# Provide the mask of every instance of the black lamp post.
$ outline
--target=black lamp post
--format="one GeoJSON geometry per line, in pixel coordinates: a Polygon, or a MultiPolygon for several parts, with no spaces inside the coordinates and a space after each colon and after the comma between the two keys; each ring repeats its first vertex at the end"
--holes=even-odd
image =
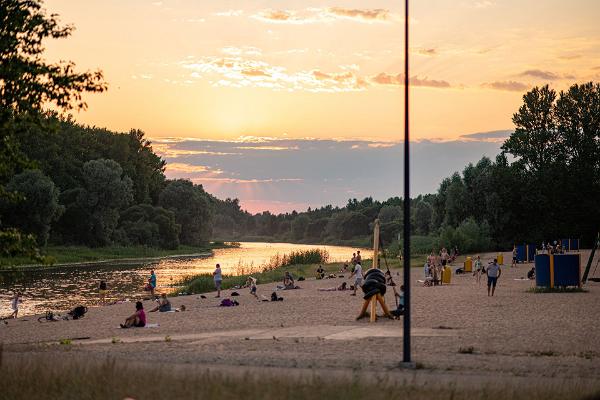
{"type": "Polygon", "coordinates": [[[410,318],[411,312],[410,269],[410,187],[409,160],[409,0],[405,0],[405,46],[404,99],[405,103],[404,112],[404,202],[404,244],[404,261],[403,265],[404,271],[404,309],[403,332],[403,363],[408,367],[411,362],[411,338],[410,334],[411,330],[410,318]]]}

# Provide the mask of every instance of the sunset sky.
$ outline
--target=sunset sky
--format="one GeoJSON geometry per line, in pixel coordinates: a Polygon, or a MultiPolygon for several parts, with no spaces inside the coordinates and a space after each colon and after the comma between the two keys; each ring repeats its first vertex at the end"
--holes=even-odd
{"type": "MultiPolygon", "coordinates": [[[[259,151],[261,156],[255,159],[284,161],[301,153],[306,164],[314,164],[310,145],[326,139],[335,153],[353,140],[359,148],[394,149],[402,133],[403,11],[401,1],[270,1],[112,0],[76,2],[71,0],[47,0],[46,8],[77,28],[71,39],[47,42],[48,60],[73,60],[80,69],[102,69],[109,84],[108,92],[87,97],[89,109],[76,115],[78,121],[119,131],[142,128],[174,166],[166,171],[177,177],[187,167],[189,177],[222,195],[239,197],[250,210],[290,210],[292,202],[295,208],[341,202],[352,195],[341,187],[354,187],[353,174],[341,177],[340,193],[324,198],[322,189],[331,189],[331,184],[310,182],[311,196],[293,195],[287,187],[292,182],[308,182],[308,174],[299,166],[284,177],[274,178],[267,168],[254,171],[251,164],[235,171],[232,160],[247,157],[246,151],[259,151]],[[244,143],[243,153],[229,150],[230,160],[212,152],[215,142],[244,143]],[[190,154],[173,154],[174,143],[203,143],[190,154]]],[[[458,142],[468,147],[480,139],[487,150],[462,151],[455,159],[456,169],[487,154],[494,156],[499,148],[498,136],[464,136],[478,132],[511,130],[511,115],[517,110],[526,89],[547,83],[560,90],[575,82],[600,80],[600,3],[596,0],[421,0],[412,2],[411,72],[412,138],[438,144],[444,154],[443,143],[458,142]]],[[[453,172],[433,159],[426,165],[428,184],[414,187],[417,193],[435,190],[441,178],[453,172]]],[[[396,190],[359,190],[364,194],[379,193],[379,198],[394,195],[396,190]]],[[[402,162],[395,156],[388,167],[399,171],[402,162]]],[[[282,170],[275,161],[270,170],[282,170]]],[[[381,182],[379,188],[389,187],[389,182],[381,182]]]]}

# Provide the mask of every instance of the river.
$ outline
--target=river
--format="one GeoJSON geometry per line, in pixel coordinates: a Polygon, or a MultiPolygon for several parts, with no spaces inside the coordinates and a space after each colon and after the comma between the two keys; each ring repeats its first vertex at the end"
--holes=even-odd
{"type": "MultiPolygon", "coordinates": [[[[48,310],[59,311],[68,310],[79,304],[93,306],[99,303],[98,287],[101,280],[107,281],[109,290],[108,301],[140,297],[143,293],[143,287],[149,277],[150,270],[154,269],[157,276],[158,291],[172,292],[177,289],[177,283],[187,277],[203,273],[211,273],[216,263],[220,264],[224,274],[237,274],[245,271],[258,269],[276,255],[281,256],[295,251],[311,249],[325,249],[329,254],[329,262],[340,262],[349,260],[356,248],[324,245],[305,245],[285,243],[266,243],[244,242],[235,248],[215,249],[212,256],[199,258],[164,259],[164,260],[131,264],[105,264],[67,267],[22,271],[0,272],[0,317],[11,314],[8,297],[15,291],[23,292],[23,301],[18,315],[29,315],[43,313],[48,310]]],[[[360,248],[363,257],[372,258],[372,251],[360,248]]]]}

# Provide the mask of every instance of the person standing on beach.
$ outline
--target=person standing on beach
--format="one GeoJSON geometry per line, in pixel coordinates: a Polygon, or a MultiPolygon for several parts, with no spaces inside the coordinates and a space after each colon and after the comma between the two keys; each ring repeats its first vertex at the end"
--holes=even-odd
{"type": "Polygon", "coordinates": [[[360,252],[360,250],[358,250],[356,254],[356,256],[355,260],[356,264],[361,264],[362,262],[362,258],[360,252]]]}
{"type": "Polygon", "coordinates": [[[13,296],[10,300],[11,300],[11,308],[13,312],[10,317],[14,319],[18,318],[19,304],[22,303],[21,294],[20,292],[15,292],[13,296]]]}
{"type": "Polygon", "coordinates": [[[356,263],[356,253],[354,253],[353,252],[352,257],[350,262],[353,267],[356,263]]]}
{"type": "Polygon", "coordinates": [[[511,267],[516,267],[517,263],[517,251],[516,246],[513,247],[512,256],[512,263],[511,267]]]}
{"type": "Polygon", "coordinates": [[[360,263],[356,263],[356,264],[353,271],[349,277],[348,279],[352,278],[353,275],[355,278],[354,290],[352,294],[350,295],[355,296],[356,296],[356,292],[359,286],[362,286],[363,275],[362,272],[362,267],[360,263]]]}
{"type": "Polygon", "coordinates": [[[216,298],[220,298],[222,279],[222,274],[220,266],[220,264],[216,264],[216,267],[214,272],[213,273],[213,277],[215,285],[216,291],[217,289],[217,294],[216,298]]]}
{"type": "Polygon", "coordinates": [[[473,274],[476,278],[477,283],[480,284],[481,276],[484,271],[483,270],[483,266],[479,254],[475,262],[475,270],[473,274]]]}
{"type": "Polygon", "coordinates": [[[494,296],[494,294],[498,279],[501,275],[501,271],[500,267],[497,263],[497,259],[494,259],[492,263],[488,266],[487,271],[488,282],[487,286],[488,292],[488,296],[494,296]]]}
{"type": "Polygon", "coordinates": [[[151,274],[148,283],[149,281],[149,286],[152,298],[156,297],[155,296],[155,290],[157,286],[157,279],[154,270],[151,270],[151,274]]]}

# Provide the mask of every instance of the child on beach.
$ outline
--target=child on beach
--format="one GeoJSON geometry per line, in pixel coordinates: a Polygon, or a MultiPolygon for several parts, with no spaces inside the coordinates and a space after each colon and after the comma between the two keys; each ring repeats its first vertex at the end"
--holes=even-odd
{"type": "Polygon", "coordinates": [[[400,293],[395,292],[395,295],[398,299],[398,306],[396,310],[391,311],[391,314],[397,318],[399,318],[404,312],[404,285],[400,285],[400,293]]]}
{"type": "Polygon", "coordinates": [[[15,292],[13,296],[10,300],[11,300],[11,308],[13,312],[10,317],[14,319],[18,318],[19,304],[22,303],[21,294],[20,292],[15,292]]]}
{"type": "Polygon", "coordinates": [[[124,324],[120,324],[121,328],[140,327],[144,327],[146,324],[146,316],[144,311],[142,302],[138,301],[136,303],[136,312],[130,316],[126,319],[124,324]]]}
{"type": "Polygon", "coordinates": [[[319,266],[316,271],[316,278],[319,279],[324,279],[325,275],[325,271],[322,266],[323,265],[319,265],[319,266]]]}

